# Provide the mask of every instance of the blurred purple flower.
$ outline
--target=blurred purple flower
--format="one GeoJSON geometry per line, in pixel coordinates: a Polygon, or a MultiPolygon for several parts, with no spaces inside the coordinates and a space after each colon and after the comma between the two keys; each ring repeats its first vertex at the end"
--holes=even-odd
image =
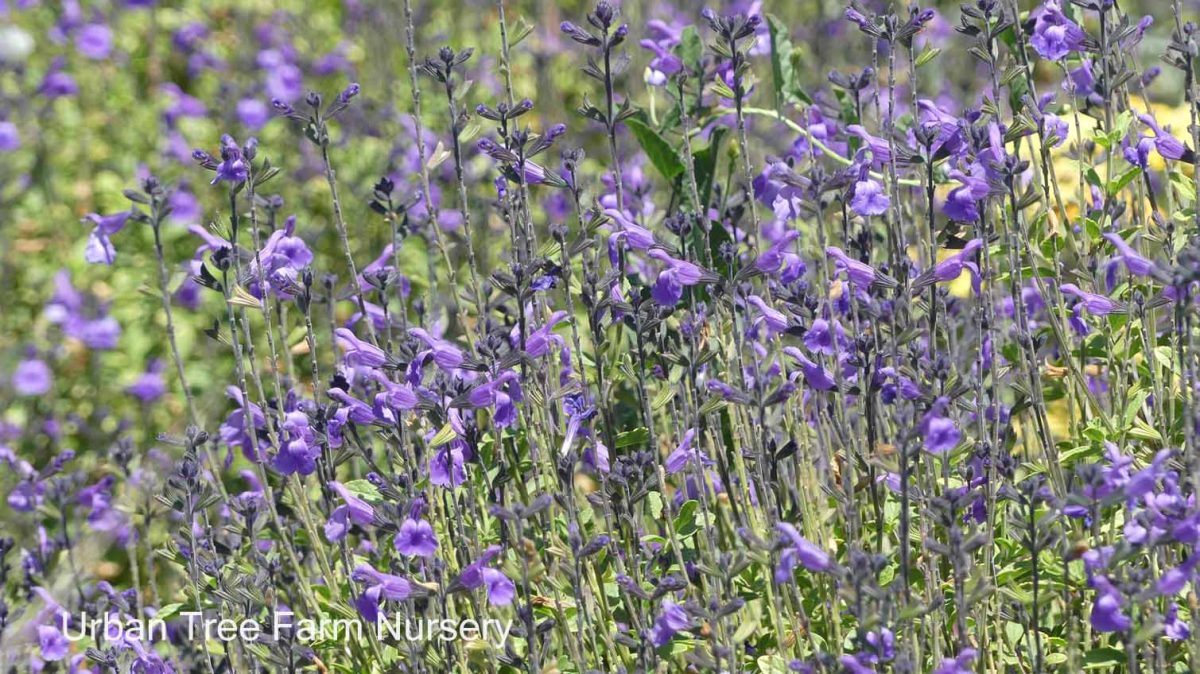
{"type": "Polygon", "coordinates": [[[50,368],[43,360],[36,358],[30,358],[20,362],[15,369],[11,378],[11,383],[14,391],[17,395],[27,397],[41,396],[46,394],[50,391],[52,384],[52,373],[50,368]]]}
{"type": "Polygon", "coordinates": [[[91,23],[80,28],[75,37],[75,44],[78,51],[87,58],[94,60],[103,60],[108,58],[111,53],[113,45],[113,37],[111,29],[103,23],[91,23]]]}
{"type": "Polygon", "coordinates": [[[0,152],[11,152],[21,148],[21,140],[17,126],[12,121],[0,121],[0,152]]]}
{"type": "Polygon", "coordinates": [[[136,398],[143,403],[151,403],[162,397],[166,391],[166,385],[162,373],[164,365],[160,359],[153,359],[149,363],[145,371],[137,380],[126,388],[126,392],[136,398]]]}

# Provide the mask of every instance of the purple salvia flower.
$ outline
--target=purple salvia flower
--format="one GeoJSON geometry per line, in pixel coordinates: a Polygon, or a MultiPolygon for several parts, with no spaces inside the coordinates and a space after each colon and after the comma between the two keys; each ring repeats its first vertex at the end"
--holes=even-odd
{"type": "Polygon", "coordinates": [[[1123,310],[1124,306],[1118,302],[1102,295],[1087,292],[1080,289],[1075,285],[1070,283],[1060,285],[1061,292],[1075,297],[1081,300],[1081,305],[1090,313],[1097,316],[1104,316],[1114,312],[1123,310]]]}
{"type": "Polygon", "coordinates": [[[796,360],[800,367],[805,381],[810,388],[819,391],[830,391],[836,389],[836,383],[831,373],[823,367],[815,363],[796,347],[789,346],[783,349],[784,353],[796,360]]]}
{"type": "Polygon", "coordinates": [[[931,674],[974,674],[970,667],[971,663],[977,656],[977,651],[971,648],[965,648],[953,659],[949,658],[943,659],[939,666],[931,674]]]}
{"type": "MultiPolygon", "coordinates": [[[[530,357],[539,358],[547,353],[554,338],[552,331],[558,324],[567,319],[569,314],[565,311],[556,311],[547,319],[546,323],[534,330],[525,337],[525,351],[530,357]]],[[[514,346],[520,346],[519,331],[513,342],[514,346]]]]}
{"type": "Polygon", "coordinates": [[[683,288],[696,285],[702,282],[715,282],[718,278],[693,263],[671,257],[667,252],[661,249],[654,248],[648,251],[649,256],[665,264],[667,268],[660,272],[651,293],[654,300],[662,306],[674,306],[682,298],[683,288]]]}
{"type": "Polygon", "coordinates": [[[341,482],[331,481],[328,486],[338,494],[344,503],[335,508],[325,526],[326,537],[333,543],[342,540],[348,531],[350,522],[363,526],[371,524],[374,519],[374,510],[372,506],[349,491],[341,482]]]}
{"type": "Polygon", "coordinates": [[[463,352],[449,341],[434,337],[422,328],[410,328],[407,333],[425,343],[430,348],[435,363],[442,369],[450,373],[460,367],[465,359],[463,352]]]}
{"type": "Polygon", "coordinates": [[[798,566],[802,566],[806,569],[813,572],[825,572],[830,570],[833,566],[828,554],[802,536],[794,526],[785,522],[776,523],[776,529],[783,535],[782,542],[785,547],[781,551],[775,574],[776,583],[785,583],[791,581],[794,569],[798,566]]]}
{"type": "Polygon", "coordinates": [[[431,557],[436,553],[438,542],[431,525],[423,519],[408,518],[401,526],[394,541],[395,549],[402,554],[410,556],[431,557]]]}
{"type": "Polygon", "coordinates": [[[367,589],[361,593],[356,603],[356,607],[361,615],[371,622],[377,622],[380,616],[379,607],[381,600],[402,601],[408,598],[414,594],[414,588],[411,582],[402,577],[381,572],[366,563],[357,565],[351,574],[351,578],[366,585],[367,589]]]}
{"type": "Polygon", "coordinates": [[[851,258],[840,248],[830,246],[826,248],[826,255],[834,259],[836,269],[840,272],[844,271],[849,281],[865,289],[876,284],[887,287],[894,287],[899,284],[890,277],[878,271],[873,267],[865,263],[851,258]]]}
{"type": "Polygon", "coordinates": [[[515,595],[515,584],[500,571],[488,566],[494,558],[498,556],[501,550],[499,546],[493,545],[486,549],[480,557],[465,568],[454,584],[468,590],[473,590],[480,587],[486,587],[489,604],[495,606],[510,605],[515,595]]]}
{"type": "Polygon", "coordinates": [[[651,641],[657,648],[668,644],[677,632],[691,628],[691,621],[686,611],[680,606],[668,599],[663,599],[660,613],[653,624],[650,635],[651,641]]]}
{"type": "Polygon", "coordinates": [[[1153,140],[1155,148],[1164,159],[1173,160],[1182,160],[1191,161],[1191,150],[1186,145],[1160,126],[1155,118],[1148,114],[1139,114],[1138,119],[1155,131],[1155,136],[1153,140]]]}
{"type": "Polygon", "coordinates": [[[1094,630],[1102,633],[1113,632],[1124,633],[1133,625],[1131,619],[1123,613],[1123,600],[1119,591],[1104,576],[1094,576],[1091,580],[1092,585],[1096,587],[1099,593],[1094,603],[1090,617],[1090,622],[1094,630]]]}
{"type": "Polygon", "coordinates": [[[937,414],[932,413],[925,418],[923,425],[924,449],[932,454],[943,454],[955,448],[961,439],[961,433],[952,420],[937,414]]]}
{"type": "Polygon", "coordinates": [[[438,449],[430,460],[429,465],[429,478],[430,484],[443,487],[455,488],[461,485],[466,479],[463,451],[461,441],[455,441],[438,449]]]}
{"type": "Polygon", "coordinates": [[[755,268],[766,274],[773,274],[779,271],[780,267],[785,263],[786,257],[785,249],[801,235],[797,230],[789,230],[772,243],[766,250],[759,255],[754,264],[755,268]]]}
{"type": "Polygon", "coordinates": [[[1130,274],[1138,276],[1153,276],[1158,274],[1157,266],[1138,252],[1117,234],[1113,233],[1107,233],[1102,236],[1115,246],[1130,274]]]}
{"type": "Polygon", "coordinates": [[[757,311],[757,315],[753,322],[755,326],[762,324],[766,325],[769,333],[773,335],[786,331],[789,325],[787,317],[781,312],[771,307],[760,297],[756,295],[751,295],[746,298],[747,303],[754,307],[757,311]]]}
{"type": "Polygon", "coordinates": [[[973,289],[977,295],[981,289],[981,282],[978,267],[972,260],[978,250],[983,247],[983,241],[979,239],[972,239],[966,243],[960,251],[936,264],[930,269],[914,280],[912,287],[914,291],[920,290],[934,283],[954,281],[966,269],[971,275],[973,289]]]}
{"type": "Polygon", "coordinates": [[[85,216],[84,220],[92,223],[94,227],[90,235],[85,252],[85,260],[91,264],[102,264],[111,265],[115,260],[116,252],[109,237],[122,230],[132,213],[127,211],[105,216],[92,213],[85,216]]]}
{"type": "Polygon", "coordinates": [[[892,156],[888,140],[871,135],[863,126],[855,124],[847,127],[847,132],[863,141],[866,150],[870,152],[871,166],[877,170],[890,163],[892,156]]]}
{"type": "Polygon", "coordinates": [[[387,361],[386,355],[381,349],[359,339],[349,330],[345,328],[337,328],[335,332],[335,337],[338,344],[344,351],[343,359],[348,366],[382,367],[387,361]]]}
{"type": "Polygon", "coordinates": [[[811,325],[805,333],[803,339],[805,346],[811,352],[834,356],[836,344],[845,342],[845,331],[839,322],[835,321],[831,329],[831,323],[823,318],[817,318],[811,325]]]}
{"type": "Polygon", "coordinates": [[[856,182],[850,204],[852,210],[857,214],[865,217],[883,215],[890,206],[890,199],[884,192],[881,184],[874,179],[868,178],[856,182]]]}
{"type": "Polygon", "coordinates": [[[1070,53],[1082,50],[1086,35],[1082,29],[1063,14],[1058,0],[1047,0],[1037,15],[1031,46],[1043,58],[1053,61],[1061,60],[1070,53]]]}
{"type": "Polygon", "coordinates": [[[712,461],[708,458],[697,448],[693,448],[692,444],[696,434],[696,429],[689,429],[685,434],[678,447],[669,454],[664,465],[667,474],[674,474],[683,470],[693,460],[702,466],[712,465],[712,461]]]}
{"type": "Polygon", "coordinates": [[[37,632],[40,656],[44,660],[50,662],[58,661],[67,657],[69,653],[69,642],[57,627],[48,625],[37,626],[37,632]]]}

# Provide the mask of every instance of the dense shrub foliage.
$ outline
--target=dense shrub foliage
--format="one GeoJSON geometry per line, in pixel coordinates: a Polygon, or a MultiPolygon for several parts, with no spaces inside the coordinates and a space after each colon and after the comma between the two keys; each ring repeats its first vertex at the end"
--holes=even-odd
{"type": "Polygon", "coordinates": [[[1200,99],[1196,0],[975,0],[916,7],[881,0],[725,3],[718,7],[501,0],[296,2],[0,1],[0,463],[0,666],[6,672],[771,672],[1193,672],[1200,540],[1197,297],[1200,293],[1200,99]]]}

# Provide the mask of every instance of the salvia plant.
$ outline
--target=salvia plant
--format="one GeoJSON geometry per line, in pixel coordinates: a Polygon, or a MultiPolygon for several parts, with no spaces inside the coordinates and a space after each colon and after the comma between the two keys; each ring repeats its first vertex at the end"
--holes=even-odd
{"type": "Polygon", "coordinates": [[[654,2],[252,2],[0,1],[0,464],[0,668],[5,672],[348,672],[786,672],[790,673],[1197,672],[1200,611],[1200,323],[1200,6],[1193,0],[1048,0],[729,2],[708,7],[654,2]]]}

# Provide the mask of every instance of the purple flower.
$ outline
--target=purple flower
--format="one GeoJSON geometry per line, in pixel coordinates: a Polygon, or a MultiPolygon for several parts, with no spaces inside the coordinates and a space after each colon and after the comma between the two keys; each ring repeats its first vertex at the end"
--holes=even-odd
{"type": "Polygon", "coordinates": [[[16,125],[10,121],[0,121],[0,152],[13,152],[21,147],[21,141],[19,131],[16,125]]]}
{"type": "Polygon", "coordinates": [[[926,416],[924,423],[924,449],[933,454],[943,454],[955,448],[959,442],[962,435],[951,419],[938,415],[926,416]]]}
{"type": "Polygon", "coordinates": [[[361,593],[356,603],[356,607],[361,615],[371,622],[377,622],[380,614],[379,607],[381,600],[402,601],[408,598],[414,594],[414,588],[411,582],[402,577],[381,572],[368,564],[363,563],[358,565],[351,574],[351,578],[366,585],[367,589],[361,593]]]}
{"type": "Polygon", "coordinates": [[[40,625],[37,630],[41,659],[48,661],[57,661],[66,658],[69,653],[69,642],[56,626],[40,625]]]}
{"type": "Polygon", "coordinates": [[[492,560],[498,556],[501,550],[499,546],[494,545],[488,547],[477,560],[467,566],[456,580],[455,585],[467,590],[473,590],[480,587],[486,587],[489,604],[495,606],[502,606],[510,604],[515,596],[515,585],[501,572],[488,566],[492,560]]]}
{"type": "Polygon", "coordinates": [[[448,341],[434,337],[425,330],[420,328],[410,328],[407,333],[425,343],[430,349],[435,363],[442,369],[452,374],[464,362],[465,357],[461,349],[448,341]]]}
{"type": "Polygon", "coordinates": [[[1190,626],[1178,617],[1178,607],[1172,602],[1168,607],[1163,620],[1163,626],[1165,638],[1176,641],[1186,641],[1190,636],[1190,626]]]}
{"type": "Polygon", "coordinates": [[[835,259],[835,267],[839,273],[845,272],[849,281],[865,289],[875,284],[882,285],[886,287],[895,287],[899,283],[865,263],[851,258],[840,248],[830,246],[826,248],[827,256],[835,259]]]}
{"type": "Polygon", "coordinates": [[[396,550],[405,555],[411,556],[432,557],[438,547],[438,542],[431,525],[423,519],[408,518],[401,526],[395,538],[394,544],[396,550]]]}
{"type": "Polygon", "coordinates": [[[1153,140],[1156,149],[1164,159],[1179,160],[1189,157],[1190,151],[1185,144],[1160,126],[1152,115],[1146,114],[1141,114],[1138,119],[1154,130],[1155,136],[1153,140]]]}
{"type": "Polygon", "coordinates": [[[62,64],[56,62],[47,73],[43,79],[38,89],[39,94],[49,99],[73,96],[78,93],[78,86],[74,79],[67,73],[62,71],[62,64]]]}
{"type": "Polygon", "coordinates": [[[688,429],[677,448],[668,455],[665,464],[665,469],[668,474],[674,474],[683,470],[690,462],[694,461],[702,466],[708,466],[713,464],[712,460],[708,458],[697,448],[693,448],[692,445],[697,429],[688,429]]]}
{"type": "Polygon", "coordinates": [[[1046,0],[1037,17],[1031,43],[1037,53],[1045,59],[1055,61],[1060,60],[1068,54],[1082,49],[1086,36],[1083,30],[1063,14],[1058,0],[1046,0]]]}
{"type": "Polygon", "coordinates": [[[429,467],[430,483],[437,486],[454,488],[462,484],[466,479],[463,453],[460,441],[455,441],[438,449],[430,460],[429,467]]]}
{"type": "Polygon", "coordinates": [[[1093,585],[1097,587],[1099,594],[1094,604],[1090,617],[1092,628],[1099,632],[1124,632],[1130,629],[1132,622],[1130,618],[1122,612],[1122,598],[1119,592],[1104,576],[1095,576],[1092,580],[1093,585]]]}
{"type": "Polygon", "coordinates": [[[75,37],[75,45],[79,52],[86,57],[93,60],[103,60],[109,57],[113,44],[113,38],[111,29],[103,23],[93,23],[81,27],[75,37]]]}
{"type": "Polygon", "coordinates": [[[793,358],[800,365],[802,373],[808,386],[816,391],[830,391],[836,388],[836,382],[830,372],[810,359],[797,348],[789,346],[783,349],[784,353],[793,358]]]}
{"type": "Polygon", "coordinates": [[[13,372],[11,383],[14,391],[17,395],[27,397],[43,396],[50,391],[52,384],[52,373],[50,368],[42,359],[32,358],[20,362],[13,372]]]}
{"type": "Polygon", "coordinates": [[[780,556],[775,575],[776,583],[790,582],[795,568],[799,565],[812,572],[826,572],[832,568],[832,563],[828,554],[799,534],[795,526],[785,522],[778,522],[775,527],[782,535],[782,542],[785,547],[780,552],[780,556]]]}
{"type": "Polygon", "coordinates": [[[687,261],[674,258],[665,251],[655,248],[648,251],[650,257],[665,264],[667,268],[660,273],[652,290],[652,296],[655,301],[664,306],[674,306],[681,299],[683,287],[693,286],[703,282],[716,282],[719,278],[695,264],[687,261]]]}
{"type": "Polygon", "coordinates": [[[622,212],[614,208],[604,209],[603,213],[610,218],[612,222],[621,228],[610,237],[610,247],[622,241],[631,248],[639,250],[647,250],[657,242],[654,236],[648,229],[636,224],[622,212]]]}
{"type": "Polygon", "coordinates": [[[799,237],[800,233],[795,230],[789,230],[772,243],[766,250],[759,255],[754,264],[755,268],[766,274],[773,274],[779,271],[780,267],[787,261],[788,254],[784,249],[799,237]]]}
{"type": "Polygon", "coordinates": [[[674,48],[680,43],[682,31],[659,20],[649,20],[646,27],[651,38],[640,40],[639,45],[643,48],[649,50],[654,55],[647,67],[646,82],[653,86],[664,86],[667,82],[668,78],[682,70],[683,65],[681,61],[673,52],[674,48]]]}
{"type": "Polygon", "coordinates": [[[162,375],[163,365],[162,361],[154,358],[148,365],[145,372],[132,384],[126,388],[126,392],[138,399],[143,403],[151,403],[162,397],[166,391],[166,385],[162,375]]]}
{"type": "Polygon", "coordinates": [[[917,278],[913,284],[913,289],[918,290],[939,282],[949,282],[958,278],[964,270],[968,270],[971,274],[973,289],[977,295],[981,289],[981,281],[978,266],[972,260],[978,250],[983,247],[983,241],[979,239],[972,239],[966,243],[959,252],[937,263],[930,269],[917,278]]]}
{"type": "Polygon", "coordinates": [[[1090,313],[1097,316],[1104,316],[1123,309],[1123,305],[1105,296],[1083,291],[1073,284],[1065,283],[1060,286],[1061,292],[1075,297],[1081,300],[1081,304],[1090,313]]]}
{"type": "Polygon", "coordinates": [[[974,674],[970,668],[970,664],[977,656],[977,651],[968,647],[962,650],[954,659],[949,658],[943,659],[938,668],[934,670],[932,674],[974,674]]]}
{"type": "Polygon", "coordinates": [[[856,182],[850,204],[853,211],[857,214],[865,217],[881,215],[886,212],[890,205],[890,198],[884,193],[882,185],[878,181],[870,178],[856,182]]]}
{"type": "Polygon", "coordinates": [[[1138,276],[1151,276],[1157,274],[1158,270],[1156,265],[1136,251],[1117,234],[1113,233],[1107,233],[1102,236],[1115,246],[1130,274],[1138,276]]]}
{"type": "Polygon", "coordinates": [[[343,361],[350,366],[381,367],[387,362],[386,354],[379,348],[367,342],[360,340],[349,330],[345,328],[337,328],[334,333],[337,342],[344,352],[343,361]]]}
{"type": "Polygon", "coordinates": [[[1159,594],[1166,596],[1173,596],[1179,593],[1193,578],[1197,564],[1200,563],[1200,555],[1194,554],[1181,564],[1164,572],[1156,584],[1156,589],[1159,594]]]}
{"type": "Polygon", "coordinates": [[[515,585],[507,576],[500,571],[492,568],[482,568],[481,573],[486,588],[489,604],[493,606],[506,606],[512,603],[515,596],[515,585]]]}
{"type": "Polygon", "coordinates": [[[111,265],[115,259],[116,252],[109,237],[122,230],[132,213],[127,211],[105,216],[94,213],[88,214],[84,219],[94,225],[85,250],[85,260],[91,264],[102,264],[111,265]]]}
{"type": "Polygon", "coordinates": [[[374,519],[374,510],[372,506],[352,493],[342,484],[336,481],[331,481],[328,486],[338,494],[344,503],[335,508],[325,526],[326,537],[332,542],[339,541],[344,538],[349,529],[350,522],[364,526],[370,525],[374,519]]]}
{"type": "Polygon", "coordinates": [[[785,314],[771,307],[760,297],[756,295],[751,295],[746,298],[747,303],[754,307],[757,311],[757,315],[753,321],[753,325],[765,324],[770,334],[778,334],[788,329],[789,322],[785,314]]]}
{"type": "MultiPolygon", "coordinates": [[[[231,135],[226,134],[221,137],[221,149],[220,153],[221,161],[214,166],[215,175],[210,184],[215,185],[223,181],[236,185],[245,181],[249,175],[249,165],[243,156],[243,152],[231,135]]],[[[199,157],[203,153],[195,155],[199,157]]]]}
{"type": "MultiPolygon", "coordinates": [[[[315,460],[320,454],[320,448],[315,433],[310,426],[308,416],[300,410],[286,413],[282,427],[285,433],[280,450],[274,460],[274,468],[284,475],[294,474],[309,475],[315,470],[315,460]]],[[[262,412],[257,406],[250,404],[256,428],[265,426],[265,419],[261,418],[262,412]]],[[[233,414],[241,414],[240,409],[233,414]]],[[[248,446],[244,444],[243,449],[247,450],[248,446]]]]}
{"type": "Polygon", "coordinates": [[[835,354],[836,343],[845,343],[846,339],[844,330],[840,323],[835,320],[832,330],[829,321],[823,318],[819,318],[814,320],[804,335],[803,340],[806,347],[810,352],[826,354],[831,356],[835,354]]]}
{"type": "Polygon", "coordinates": [[[688,629],[692,624],[686,611],[680,606],[668,599],[663,599],[660,612],[651,629],[651,641],[655,647],[661,647],[669,643],[677,632],[688,629]]]}
{"type": "Polygon", "coordinates": [[[242,125],[252,130],[257,130],[263,127],[271,118],[271,111],[268,105],[261,100],[256,98],[245,98],[238,101],[236,105],[236,110],[238,118],[242,125]]]}
{"type": "Polygon", "coordinates": [[[847,132],[863,141],[864,148],[870,152],[871,166],[878,169],[891,162],[891,151],[888,141],[882,138],[871,135],[865,128],[856,124],[846,127],[847,132]]]}
{"type": "MultiPolygon", "coordinates": [[[[546,354],[555,338],[552,334],[553,329],[560,323],[568,318],[567,311],[556,311],[549,318],[546,323],[534,330],[525,337],[525,351],[530,357],[538,358],[546,354]]],[[[520,346],[519,327],[514,327],[518,332],[513,342],[514,346],[520,346]]]]}

